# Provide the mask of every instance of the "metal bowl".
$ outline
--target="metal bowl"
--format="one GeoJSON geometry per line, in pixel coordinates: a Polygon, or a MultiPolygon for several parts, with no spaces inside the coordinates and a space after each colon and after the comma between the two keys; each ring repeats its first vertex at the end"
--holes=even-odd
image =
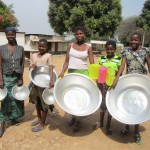
{"type": "MultiPolygon", "coordinates": [[[[33,69],[34,68],[30,69],[29,73],[29,77],[32,82],[37,86],[42,88],[46,88],[49,87],[50,76],[49,73],[49,67],[47,66],[38,66],[37,68],[33,69]]],[[[53,74],[54,82],[56,81],[58,77],[56,72],[57,71],[53,70],[53,74]]]]}
{"type": "Polygon", "coordinates": [[[42,96],[42,97],[45,103],[49,105],[51,105],[55,103],[55,99],[53,93],[53,88],[49,89],[50,88],[47,88],[43,91],[42,96]]]}
{"type": "Polygon", "coordinates": [[[4,100],[6,98],[7,94],[7,92],[8,92],[6,87],[5,86],[2,90],[0,87],[0,102],[4,100]]]}
{"type": "Polygon", "coordinates": [[[29,87],[23,86],[25,85],[21,86],[15,85],[12,89],[12,91],[11,92],[13,97],[17,100],[23,101],[27,99],[30,93],[30,92],[28,88],[29,87]]]}
{"type": "Polygon", "coordinates": [[[139,124],[146,121],[150,119],[150,78],[144,75],[136,74],[131,74],[127,75],[121,76],[116,87],[108,92],[106,96],[106,103],[108,110],[113,117],[117,120],[125,124],[131,124],[131,125],[135,124],[139,124]]]}
{"type": "Polygon", "coordinates": [[[65,111],[73,115],[80,116],[86,116],[91,114],[95,112],[99,107],[100,106],[102,97],[100,92],[99,91],[99,90],[94,82],[86,76],[81,74],[75,73],[71,73],[66,75],[61,79],[56,81],[54,88],[54,96],[56,101],[61,108],[65,111]]]}

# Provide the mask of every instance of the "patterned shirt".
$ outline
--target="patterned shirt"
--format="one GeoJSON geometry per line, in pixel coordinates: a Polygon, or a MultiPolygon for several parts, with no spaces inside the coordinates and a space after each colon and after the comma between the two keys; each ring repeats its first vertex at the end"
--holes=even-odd
{"type": "Polygon", "coordinates": [[[15,71],[17,73],[23,74],[22,73],[22,65],[23,67],[22,60],[24,59],[22,59],[24,51],[24,48],[21,46],[17,45],[15,49],[13,54],[11,54],[9,49],[7,48],[7,44],[5,45],[0,46],[0,53],[2,57],[2,65],[3,73],[6,74],[11,74],[15,71]]]}
{"type": "Polygon", "coordinates": [[[123,51],[122,55],[125,59],[126,57],[126,74],[138,73],[139,74],[147,74],[147,71],[145,67],[144,66],[146,62],[146,59],[149,55],[150,57],[150,51],[149,49],[143,50],[142,48],[139,52],[135,52],[130,49],[127,49],[123,51]]]}

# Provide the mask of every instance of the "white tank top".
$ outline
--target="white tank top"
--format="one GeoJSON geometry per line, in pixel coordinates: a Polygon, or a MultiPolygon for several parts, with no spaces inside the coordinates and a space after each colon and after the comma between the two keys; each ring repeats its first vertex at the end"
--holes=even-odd
{"type": "Polygon", "coordinates": [[[88,52],[89,46],[87,45],[86,49],[83,51],[79,51],[73,48],[72,45],[74,44],[71,44],[71,46],[69,54],[69,62],[68,69],[79,69],[77,70],[82,69],[88,69],[87,61],[88,57],[88,52]]]}

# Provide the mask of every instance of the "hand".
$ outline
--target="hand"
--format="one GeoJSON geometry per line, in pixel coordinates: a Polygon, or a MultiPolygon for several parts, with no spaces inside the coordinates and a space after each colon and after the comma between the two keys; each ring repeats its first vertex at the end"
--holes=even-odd
{"type": "Polygon", "coordinates": [[[61,73],[58,77],[58,79],[63,77],[64,75],[64,73],[61,73]]]}
{"type": "Polygon", "coordinates": [[[31,67],[33,68],[33,69],[38,67],[34,64],[33,63],[31,67]]]}
{"type": "Polygon", "coordinates": [[[54,88],[54,84],[53,80],[50,80],[49,86],[50,90],[53,86],[54,88]]]}
{"type": "Polygon", "coordinates": [[[23,79],[19,79],[18,82],[18,86],[22,86],[23,84],[23,79]]]}
{"type": "Polygon", "coordinates": [[[0,88],[3,89],[4,88],[4,84],[2,79],[0,82],[0,88]]]}

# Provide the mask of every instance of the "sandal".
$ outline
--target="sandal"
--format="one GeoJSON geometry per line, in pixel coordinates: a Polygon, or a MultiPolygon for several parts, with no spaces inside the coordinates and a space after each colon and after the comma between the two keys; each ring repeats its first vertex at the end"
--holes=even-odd
{"type": "Polygon", "coordinates": [[[121,131],[121,135],[124,136],[126,136],[129,132],[129,130],[125,129],[121,131]]]}
{"type": "Polygon", "coordinates": [[[49,109],[50,109],[52,113],[55,107],[53,104],[51,105],[49,105],[49,109]]]}
{"type": "Polygon", "coordinates": [[[76,118],[72,118],[72,120],[68,122],[68,126],[73,126],[75,124],[76,120],[76,118]]]}
{"type": "Polygon", "coordinates": [[[4,133],[6,128],[5,123],[6,122],[2,122],[1,124],[0,133],[0,139],[2,137],[4,133]]]}
{"type": "Polygon", "coordinates": [[[106,135],[112,135],[112,129],[111,128],[107,128],[106,131],[106,135]]]}
{"type": "Polygon", "coordinates": [[[80,121],[76,121],[75,124],[74,129],[73,127],[73,132],[78,132],[80,129],[80,121]]]}
{"type": "Polygon", "coordinates": [[[18,126],[19,124],[19,123],[16,119],[12,119],[11,122],[12,127],[14,125],[18,126]]]}
{"type": "Polygon", "coordinates": [[[140,134],[135,134],[134,137],[135,143],[140,144],[138,145],[142,144],[142,142],[140,134]]]}
{"type": "Polygon", "coordinates": [[[38,132],[43,130],[44,128],[45,127],[41,127],[35,126],[37,127],[32,128],[32,132],[38,132]]]}
{"type": "Polygon", "coordinates": [[[41,122],[37,120],[37,121],[32,122],[31,126],[35,126],[39,124],[41,122]]]}
{"type": "Polygon", "coordinates": [[[98,130],[96,129],[100,128],[100,125],[98,121],[97,121],[93,127],[93,130],[98,130]]]}

